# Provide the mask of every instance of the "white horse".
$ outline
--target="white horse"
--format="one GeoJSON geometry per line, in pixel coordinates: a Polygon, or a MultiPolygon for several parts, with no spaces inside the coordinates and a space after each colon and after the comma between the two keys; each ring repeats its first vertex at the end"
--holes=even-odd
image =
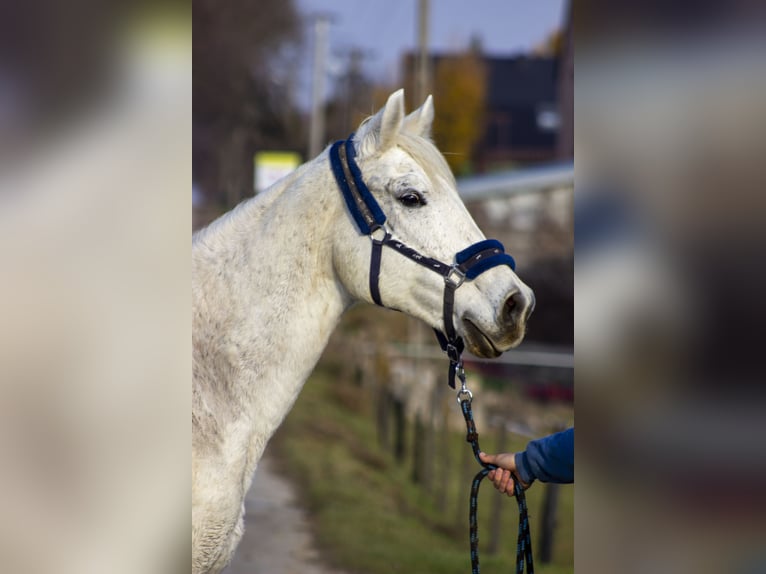
{"type": "MultiPolygon", "coordinates": [[[[244,498],[268,440],[288,413],[344,311],[357,301],[371,302],[369,275],[372,241],[358,230],[334,178],[327,150],[258,196],[244,202],[193,236],[192,252],[193,341],[192,482],[192,573],[220,573],[231,557],[243,532],[244,498]]],[[[391,95],[383,109],[361,124],[353,140],[358,165],[368,187],[388,218],[386,228],[395,237],[427,256],[452,263],[456,252],[484,238],[457,195],[455,180],[442,156],[428,138],[434,113],[430,96],[418,110],[405,117],[402,90],[391,95]]],[[[522,340],[535,297],[508,266],[500,265],[456,289],[452,319],[456,330],[474,355],[493,358],[522,340]]],[[[442,305],[445,279],[394,250],[385,250],[380,267],[379,291],[384,303],[443,331],[442,305]]]]}

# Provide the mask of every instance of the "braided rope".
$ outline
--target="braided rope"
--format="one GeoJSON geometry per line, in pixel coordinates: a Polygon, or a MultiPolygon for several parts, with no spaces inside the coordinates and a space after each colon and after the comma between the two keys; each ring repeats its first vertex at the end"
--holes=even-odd
{"type": "MultiPolygon", "coordinates": [[[[470,444],[475,458],[483,468],[474,476],[471,486],[469,509],[469,533],[472,574],[480,574],[478,543],[478,495],[481,482],[491,470],[496,470],[497,466],[482,462],[479,457],[480,449],[478,441],[478,435],[473,417],[470,398],[460,399],[460,405],[467,427],[467,440],[470,444]]],[[[524,574],[525,562],[527,569],[527,574],[534,574],[531,540],[527,506],[524,491],[518,478],[514,475],[514,493],[519,507],[519,526],[517,544],[516,574],[524,574]]]]}

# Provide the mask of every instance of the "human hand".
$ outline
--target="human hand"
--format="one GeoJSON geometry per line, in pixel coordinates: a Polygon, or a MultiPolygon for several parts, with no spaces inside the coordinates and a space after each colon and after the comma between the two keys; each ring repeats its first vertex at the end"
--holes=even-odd
{"type": "MultiPolygon", "coordinates": [[[[482,462],[495,465],[498,469],[490,471],[487,476],[494,483],[495,487],[499,492],[504,493],[511,497],[514,496],[515,483],[512,472],[516,472],[515,453],[504,453],[491,455],[481,452],[479,456],[482,462]]],[[[527,489],[529,485],[519,481],[523,489],[527,489]]]]}

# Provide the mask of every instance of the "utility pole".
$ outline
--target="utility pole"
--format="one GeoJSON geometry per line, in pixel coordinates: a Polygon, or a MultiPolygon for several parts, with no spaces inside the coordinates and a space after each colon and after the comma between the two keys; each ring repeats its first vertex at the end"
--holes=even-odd
{"type": "Polygon", "coordinates": [[[314,18],[314,48],[311,110],[308,159],[312,159],[320,153],[325,136],[325,116],[324,103],[327,48],[328,44],[329,17],[322,13],[314,18]]]}
{"type": "Polygon", "coordinates": [[[364,74],[363,63],[365,59],[372,57],[373,52],[369,50],[364,50],[357,47],[353,47],[338,54],[338,58],[347,58],[346,68],[343,79],[343,99],[344,107],[342,121],[343,133],[349,133],[356,128],[355,112],[368,112],[371,101],[371,86],[364,74]]]}
{"type": "Polygon", "coordinates": [[[418,61],[416,87],[416,100],[413,106],[419,106],[430,93],[429,70],[428,37],[429,5],[429,0],[418,0],[418,46],[419,50],[418,61]]]}

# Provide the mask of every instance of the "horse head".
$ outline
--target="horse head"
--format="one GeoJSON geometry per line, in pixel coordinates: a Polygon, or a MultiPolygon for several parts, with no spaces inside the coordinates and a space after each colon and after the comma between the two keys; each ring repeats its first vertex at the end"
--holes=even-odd
{"type": "MultiPolygon", "coordinates": [[[[378,302],[418,318],[443,333],[448,327],[447,322],[452,322],[457,336],[462,337],[469,351],[480,357],[494,357],[521,342],[535,300],[532,290],[519,279],[510,264],[496,265],[467,280],[461,277],[451,307],[451,321],[445,319],[449,312],[444,311],[445,276],[435,272],[417,258],[454,265],[457,254],[486,239],[459,198],[455,180],[444,158],[429,139],[434,110],[431,96],[415,111],[405,116],[403,91],[399,90],[390,96],[385,106],[375,115],[362,122],[349,144],[355,168],[385,217],[383,232],[395,249],[385,249],[378,255],[379,267],[377,282],[378,302]],[[407,245],[411,252],[407,257],[396,251],[396,242],[407,245]]],[[[355,221],[348,207],[346,217],[336,228],[333,249],[333,265],[346,290],[356,299],[373,302],[370,267],[374,254],[374,235],[360,234],[360,220],[355,221]]]]}

